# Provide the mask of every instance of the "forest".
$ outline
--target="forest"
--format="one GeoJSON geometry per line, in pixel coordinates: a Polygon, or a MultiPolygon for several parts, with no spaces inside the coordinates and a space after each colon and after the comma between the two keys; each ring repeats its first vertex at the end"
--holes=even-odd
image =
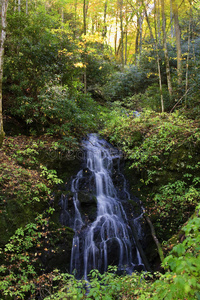
{"type": "MultiPolygon", "coordinates": [[[[95,299],[121,299],[186,300],[200,299],[200,90],[200,4],[198,0],[6,0],[0,0],[0,217],[0,296],[1,300],[22,299],[48,300],[95,299]],[[125,207],[128,211],[127,216],[130,222],[133,215],[141,215],[141,227],[144,231],[143,240],[133,232],[136,243],[145,265],[144,270],[136,270],[130,274],[120,272],[118,266],[111,263],[105,272],[95,269],[90,271],[87,278],[77,278],[76,271],[70,272],[70,258],[74,234],[74,229],[61,221],[63,199],[68,198],[69,207],[73,197],[70,187],[72,180],[78,176],[83,158],[83,140],[87,141],[94,132],[118,151],[123,171],[123,185],[126,179],[130,196],[125,207]]],[[[82,212],[89,223],[93,217],[96,198],[80,191],[82,212]]],[[[112,179],[116,182],[120,193],[122,181],[113,175],[112,179]]],[[[89,178],[89,170],[84,168],[85,178],[89,178]]]]}

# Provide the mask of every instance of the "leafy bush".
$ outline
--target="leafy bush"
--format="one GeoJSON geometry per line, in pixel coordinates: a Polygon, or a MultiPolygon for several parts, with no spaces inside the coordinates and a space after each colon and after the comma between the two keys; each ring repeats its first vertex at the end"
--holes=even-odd
{"type": "Polygon", "coordinates": [[[55,135],[62,136],[64,140],[76,144],[76,139],[74,138],[83,135],[89,131],[95,131],[96,129],[98,118],[98,114],[101,110],[88,94],[84,94],[78,91],[76,93],[70,94],[69,90],[67,86],[62,87],[58,85],[54,86],[46,86],[38,96],[37,101],[31,98],[25,96],[18,98],[18,106],[12,108],[13,114],[19,116],[25,120],[33,134],[34,132],[38,133],[45,132],[51,135],[55,135]]]}
{"type": "Polygon", "coordinates": [[[197,123],[182,116],[177,113],[171,114],[158,114],[147,111],[142,113],[136,118],[125,110],[118,108],[107,117],[104,130],[102,132],[111,142],[121,148],[129,162],[130,170],[128,175],[134,177],[133,187],[138,186],[133,190],[134,194],[138,196],[148,208],[146,209],[151,217],[157,232],[158,237],[162,240],[170,238],[172,234],[176,232],[178,226],[182,225],[192,214],[200,196],[200,191],[198,185],[200,173],[200,166],[198,160],[200,137],[200,131],[197,123]]]}
{"type": "Polygon", "coordinates": [[[146,80],[146,73],[142,71],[141,71],[135,66],[130,66],[132,67],[127,67],[124,72],[117,72],[113,74],[110,78],[108,82],[104,87],[103,89],[103,93],[105,98],[111,101],[118,100],[122,101],[125,97],[131,96],[136,93],[144,91],[146,86],[147,81],[146,80]]]}

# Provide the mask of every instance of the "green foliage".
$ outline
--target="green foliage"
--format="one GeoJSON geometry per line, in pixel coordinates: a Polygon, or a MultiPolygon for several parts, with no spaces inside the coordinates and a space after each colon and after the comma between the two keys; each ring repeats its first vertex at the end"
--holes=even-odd
{"type": "Polygon", "coordinates": [[[108,100],[115,101],[113,100],[118,100],[122,101],[125,97],[131,96],[136,93],[144,91],[144,90],[146,86],[146,73],[134,66],[130,66],[132,67],[127,67],[124,72],[117,72],[113,74],[110,78],[108,82],[104,87],[103,89],[104,97],[108,100]]]}
{"type": "Polygon", "coordinates": [[[110,64],[109,48],[104,45],[103,40],[96,36],[88,39],[79,37],[75,40],[72,33],[67,26],[60,29],[60,15],[56,10],[52,10],[50,14],[47,14],[43,5],[38,5],[36,11],[26,14],[22,10],[20,14],[11,7],[8,13],[8,18],[7,39],[5,47],[4,80],[3,88],[6,100],[4,104],[5,111],[24,121],[28,129],[31,134],[46,133],[56,136],[63,136],[63,142],[75,146],[78,144],[76,139],[88,132],[97,130],[100,107],[94,102],[89,94],[83,93],[83,88],[82,78],[86,67],[87,69],[87,84],[88,90],[93,90],[89,87],[94,86],[98,83],[103,84],[113,68],[110,64]]]}
{"type": "Polygon", "coordinates": [[[59,177],[58,179],[57,172],[54,170],[48,170],[47,167],[40,165],[41,173],[41,175],[39,176],[45,177],[49,183],[49,184],[54,185],[63,183],[63,182],[59,177]]]}
{"type": "Polygon", "coordinates": [[[160,240],[167,240],[176,232],[178,227],[185,222],[191,215],[198,201],[200,195],[200,191],[198,185],[200,172],[198,158],[198,146],[200,142],[200,134],[199,127],[197,123],[182,116],[177,113],[171,114],[158,114],[147,111],[140,113],[140,117],[134,117],[133,111],[117,108],[111,112],[105,123],[105,127],[102,133],[109,138],[110,141],[121,148],[130,162],[130,168],[137,177],[137,187],[139,191],[133,190],[147,206],[147,210],[153,221],[158,236],[160,240]]]}
{"type": "MultiPolygon", "coordinates": [[[[9,243],[5,247],[6,264],[0,267],[0,275],[1,279],[0,284],[0,290],[4,296],[8,295],[13,298],[23,299],[27,293],[34,293],[35,289],[34,278],[37,274],[36,269],[36,265],[38,264],[38,260],[37,255],[31,254],[30,251],[38,242],[42,235],[38,230],[38,225],[35,223],[30,223],[24,228],[18,228],[15,233],[11,238],[9,243]],[[6,267],[8,263],[9,268],[6,267]]],[[[46,221],[44,220],[44,226],[46,221]]]]}
{"type": "Polygon", "coordinates": [[[54,288],[59,289],[50,296],[46,297],[45,300],[56,299],[103,299],[138,299],[142,300],[147,299],[153,299],[158,300],[163,299],[167,300],[176,299],[199,299],[200,287],[200,257],[199,252],[200,248],[199,244],[200,240],[199,228],[200,228],[199,206],[198,205],[196,213],[183,228],[185,235],[184,241],[173,248],[170,254],[164,260],[163,265],[167,271],[163,274],[157,273],[152,274],[145,272],[140,274],[136,273],[129,275],[120,276],[116,275],[116,268],[111,267],[103,274],[101,274],[96,270],[91,271],[89,277],[89,281],[81,280],[76,280],[73,275],[65,274],[58,274],[54,273],[54,281],[60,283],[54,288]]]}

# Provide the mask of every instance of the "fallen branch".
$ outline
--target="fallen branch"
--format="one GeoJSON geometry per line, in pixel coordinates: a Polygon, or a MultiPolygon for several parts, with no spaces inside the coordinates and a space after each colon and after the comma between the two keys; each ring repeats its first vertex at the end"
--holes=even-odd
{"type": "Polygon", "coordinates": [[[191,88],[189,88],[184,94],[177,102],[174,106],[170,111],[171,114],[175,108],[180,102],[183,98],[188,92],[191,88]]]}
{"type": "Polygon", "coordinates": [[[155,243],[157,247],[158,252],[161,262],[165,261],[164,260],[164,256],[162,248],[160,242],[159,242],[157,237],[155,231],[154,227],[149,217],[146,213],[145,209],[143,207],[142,210],[143,208],[144,217],[149,225],[151,230],[151,234],[155,243]]]}
{"type": "Polygon", "coordinates": [[[134,238],[136,245],[137,248],[139,252],[145,267],[148,272],[152,272],[151,268],[150,267],[147,259],[142,247],[138,238],[137,232],[136,231],[134,227],[131,223],[131,221],[129,224],[131,228],[134,238]]]}

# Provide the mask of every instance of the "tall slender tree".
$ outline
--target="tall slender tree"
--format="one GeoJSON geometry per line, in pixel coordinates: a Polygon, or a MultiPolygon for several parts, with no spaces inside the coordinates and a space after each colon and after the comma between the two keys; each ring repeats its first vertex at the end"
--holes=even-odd
{"type": "Polygon", "coordinates": [[[152,29],[148,15],[146,5],[144,4],[144,0],[142,0],[143,4],[146,21],[149,29],[150,35],[154,50],[156,51],[157,66],[158,70],[159,80],[160,93],[161,101],[161,111],[164,112],[164,102],[163,97],[162,80],[161,75],[160,62],[160,58],[158,52],[158,46],[157,29],[157,25],[156,27],[157,22],[155,14],[154,13],[155,36],[155,40],[154,38],[152,29]]]}
{"type": "Polygon", "coordinates": [[[4,48],[4,44],[6,36],[6,17],[8,2],[8,0],[0,0],[0,17],[1,15],[0,24],[0,146],[1,146],[3,141],[4,135],[3,124],[2,105],[2,87],[3,69],[3,60],[4,48]]]}
{"type": "Polygon", "coordinates": [[[172,86],[171,79],[170,68],[168,52],[167,45],[166,28],[165,8],[164,0],[161,0],[162,19],[162,23],[163,39],[163,43],[165,58],[166,71],[167,79],[168,89],[170,97],[172,96],[172,86]]]}
{"type": "Polygon", "coordinates": [[[105,37],[106,37],[107,33],[107,23],[106,25],[107,11],[108,1],[106,0],[104,4],[104,22],[102,36],[105,37]]]}
{"type": "Polygon", "coordinates": [[[142,50],[142,40],[143,26],[142,28],[143,23],[144,15],[143,11],[141,11],[141,0],[137,0],[136,4],[137,6],[136,10],[137,22],[137,27],[135,43],[135,56],[136,54],[135,64],[137,65],[138,61],[139,63],[139,58],[141,54],[142,50]]]}
{"type": "Polygon", "coordinates": [[[121,59],[122,69],[124,66],[124,35],[123,20],[123,0],[119,0],[120,17],[120,23],[121,39],[121,59]]]}
{"type": "Polygon", "coordinates": [[[182,57],[181,50],[181,32],[179,23],[178,10],[178,6],[176,2],[176,0],[172,0],[172,5],[174,21],[175,29],[176,40],[177,56],[177,66],[178,84],[180,85],[182,81],[182,70],[181,55],[182,57]]]}
{"type": "Polygon", "coordinates": [[[187,94],[189,83],[189,78],[188,74],[189,70],[189,64],[190,52],[191,36],[191,31],[192,15],[192,8],[191,10],[192,2],[190,8],[190,13],[188,29],[188,44],[187,55],[186,66],[186,70],[185,87],[185,106],[187,106],[187,94]]]}
{"type": "Polygon", "coordinates": [[[88,6],[88,2],[87,0],[83,0],[83,32],[85,36],[87,32],[87,18],[88,6]]]}

